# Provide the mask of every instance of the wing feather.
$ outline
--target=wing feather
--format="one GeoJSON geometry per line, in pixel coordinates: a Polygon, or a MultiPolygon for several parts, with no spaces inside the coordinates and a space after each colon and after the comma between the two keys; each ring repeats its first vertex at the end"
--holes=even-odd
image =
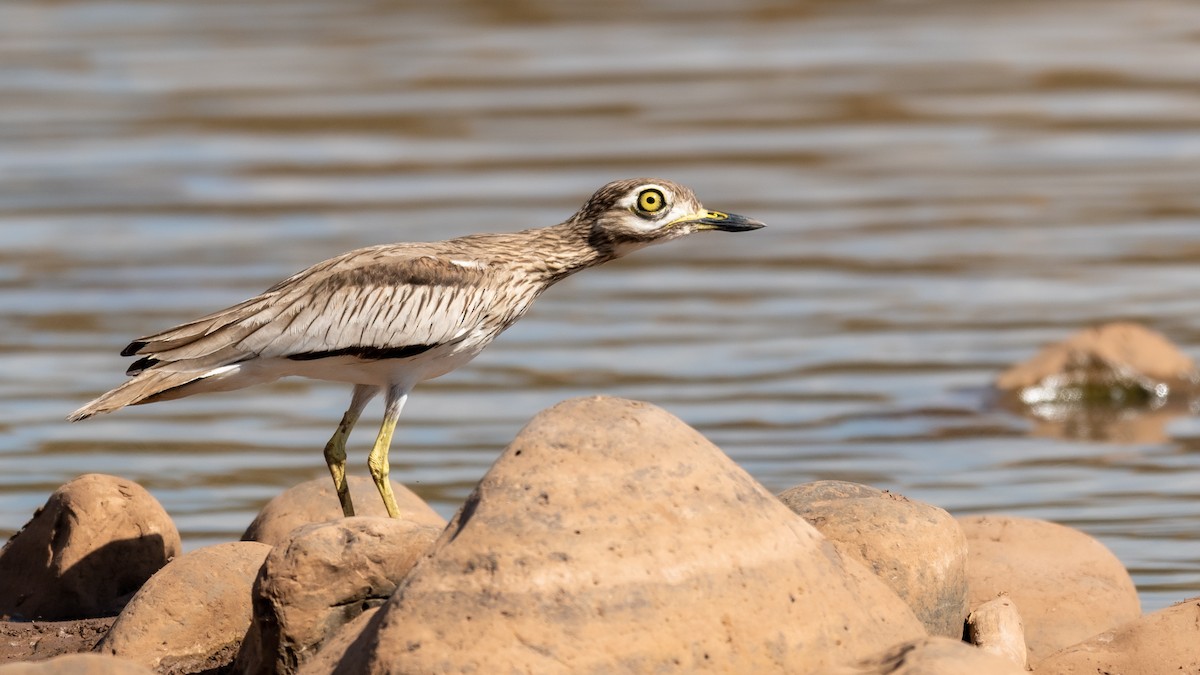
{"type": "Polygon", "coordinates": [[[489,319],[501,273],[494,267],[479,264],[466,266],[430,255],[394,251],[389,256],[380,246],[329,260],[277,284],[260,295],[226,309],[133,342],[125,351],[146,357],[137,363],[138,372],[151,367],[210,368],[258,357],[300,358],[326,352],[346,352],[363,347],[370,353],[403,353],[402,348],[446,344],[463,338],[489,319]]]}

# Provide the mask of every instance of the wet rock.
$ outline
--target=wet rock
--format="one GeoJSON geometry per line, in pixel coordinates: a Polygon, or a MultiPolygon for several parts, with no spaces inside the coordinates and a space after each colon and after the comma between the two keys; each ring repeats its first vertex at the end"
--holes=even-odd
{"type": "Polygon", "coordinates": [[[965,626],[965,640],[977,646],[984,651],[1007,659],[1023,668],[1027,665],[1028,650],[1025,643],[1023,623],[1015,605],[1006,594],[979,605],[968,617],[965,626]]]}
{"type": "Polygon", "coordinates": [[[1009,516],[971,516],[958,519],[968,539],[969,559],[968,568],[971,606],[976,607],[1006,592],[1019,609],[1024,624],[1029,663],[1036,664],[1038,660],[1057,650],[1136,618],[1140,615],[1140,604],[1134,585],[1128,573],[1114,555],[1098,541],[1079,531],[1050,522],[1009,516]]]}
{"type": "Polygon", "coordinates": [[[940,508],[868,486],[842,481],[828,480],[796,486],[780,494],[779,499],[829,539],[840,553],[864,564],[906,601],[931,634],[960,638],[968,611],[968,596],[966,566],[967,548],[966,538],[954,518],[940,508]]]}
{"type": "Polygon", "coordinates": [[[399,582],[428,550],[444,528],[384,517],[355,517],[302,526],[292,532],[290,540],[274,548],[260,570],[253,589],[254,621],[233,669],[239,673],[294,673],[299,665],[313,656],[327,639],[366,610],[381,605],[394,591],[399,582]]]}
{"type": "Polygon", "coordinates": [[[939,636],[933,636],[893,646],[880,655],[866,660],[857,666],[830,671],[830,675],[1024,675],[1026,670],[1009,661],[957,640],[939,636]]]}
{"type": "MultiPolygon", "coordinates": [[[[1047,387],[1050,393],[1058,391],[1087,400],[1091,398],[1111,399],[1107,386],[1127,380],[1140,390],[1145,382],[1174,382],[1194,385],[1198,380],[1195,363],[1161,334],[1137,324],[1119,322],[1086,329],[1045,348],[1030,360],[1014,366],[1000,375],[995,384],[1003,391],[1019,391],[1034,387],[1047,387]],[[1089,397],[1087,387],[1104,386],[1089,397]],[[1074,395],[1065,393],[1075,389],[1074,395]]],[[[1149,390],[1143,390],[1143,396],[1154,396],[1154,387],[1152,383],[1149,390]]]]}
{"type": "Polygon", "coordinates": [[[0,675],[154,675],[154,671],[144,666],[129,660],[116,657],[97,654],[69,654],[37,662],[23,662],[0,665],[0,675]]]}
{"type": "Polygon", "coordinates": [[[160,672],[179,673],[201,672],[230,664],[251,624],[251,590],[255,577],[272,547],[255,542],[229,542],[198,549],[174,560],[148,581],[123,610],[109,632],[96,647],[97,652],[126,658],[160,672]]]}
{"type": "Polygon", "coordinates": [[[1188,411],[1189,401],[1199,393],[1200,376],[1193,361],[1159,333],[1133,323],[1112,323],[1080,331],[1061,342],[1046,347],[1029,361],[1014,366],[1000,375],[996,382],[1000,403],[1038,421],[1036,432],[1046,436],[1137,442],[1149,442],[1162,438],[1165,421],[1171,417],[1188,411]]]}
{"type": "Polygon", "coordinates": [[[0,551],[0,617],[55,620],[98,617],[117,613],[131,594],[181,550],[179,533],[161,506],[143,487],[122,478],[90,473],[70,481],[55,491],[27,524],[0,551]]]}
{"type": "Polygon", "coordinates": [[[905,603],[858,562],[842,557],[828,541],[695,431],[661,409],[642,403],[602,397],[567,401],[537,415],[501,455],[439,539],[345,653],[334,672],[686,672],[705,669],[717,672],[817,672],[835,662],[865,657],[888,645],[925,634],[905,603]]]}
{"type": "MultiPolygon", "coordinates": [[[[243,534],[242,540],[262,542],[273,546],[286,541],[292,530],[302,525],[341,519],[343,515],[332,481],[326,477],[305,482],[288,489],[267,503],[243,534]]],[[[401,519],[442,529],[447,522],[418,496],[406,487],[393,481],[392,485],[401,519]]],[[[347,480],[357,516],[388,517],[387,512],[372,479],[360,476],[348,476],[347,480]]]]}
{"type": "Polygon", "coordinates": [[[1037,675],[1093,675],[1097,673],[1111,673],[1123,675],[1157,675],[1167,673],[1200,673],[1200,598],[1192,598],[1165,609],[1147,615],[1054,653],[1038,663],[1035,668],[1037,675]]]}

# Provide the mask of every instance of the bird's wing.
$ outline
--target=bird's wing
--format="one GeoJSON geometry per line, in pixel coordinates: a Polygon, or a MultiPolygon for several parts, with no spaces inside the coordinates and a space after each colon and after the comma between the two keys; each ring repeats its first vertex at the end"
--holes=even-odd
{"type": "Polygon", "coordinates": [[[300,360],[348,354],[369,358],[407,357],[433,347],[463,339],[483,323],[499,299],[498,270],[478,262],[456,260],[443,256],[406,254],[377,247],[348,254],[317,265],[282,282],[255,298],[164,332],[135,340],[122,354],[144,356],[128,369],[131,375],[153,366],[193,369],[211,368],[259,357],[279,357],[300,360]]]}

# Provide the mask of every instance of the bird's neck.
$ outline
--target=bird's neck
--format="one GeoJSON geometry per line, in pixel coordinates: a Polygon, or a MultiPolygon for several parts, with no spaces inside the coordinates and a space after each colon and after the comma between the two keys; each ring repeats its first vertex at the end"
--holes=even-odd
{"type": "Polygon", "coordinates": [[[518,255],[520,262],[545,275],[548,285],[584,269],[598,265],[618,257],[618,252],[611,242],[597,240],[588,224],[573,219],[560,224],[528,231],[529,237],[524,248],[518,255]]]}

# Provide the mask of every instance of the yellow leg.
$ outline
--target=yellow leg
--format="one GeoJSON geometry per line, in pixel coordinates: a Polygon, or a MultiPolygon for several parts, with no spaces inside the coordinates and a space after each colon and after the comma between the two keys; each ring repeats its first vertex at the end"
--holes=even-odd
{"type": "Polygon", "coordinates": [[[362,385],[356,385],[351,403],[334,434],[325,446],[324,455],[333,480],[344,516],[349,517],[355,514],[346,478],[346,453],[345,449],[347,438],[358,420],[364,407],[379,392],[375,388],[362,385]]]}
{"type": "Polygon", "coordinates": [[[407,398],[407,389],[394,386],[387,389],[384,418],[374,446],[368,457],[368,468],[384,503],[390,517],[399,518],[399,512],[389,480],[390,465],[388,459],[388,454],[394,430],[402,408],[407,398]]]}

